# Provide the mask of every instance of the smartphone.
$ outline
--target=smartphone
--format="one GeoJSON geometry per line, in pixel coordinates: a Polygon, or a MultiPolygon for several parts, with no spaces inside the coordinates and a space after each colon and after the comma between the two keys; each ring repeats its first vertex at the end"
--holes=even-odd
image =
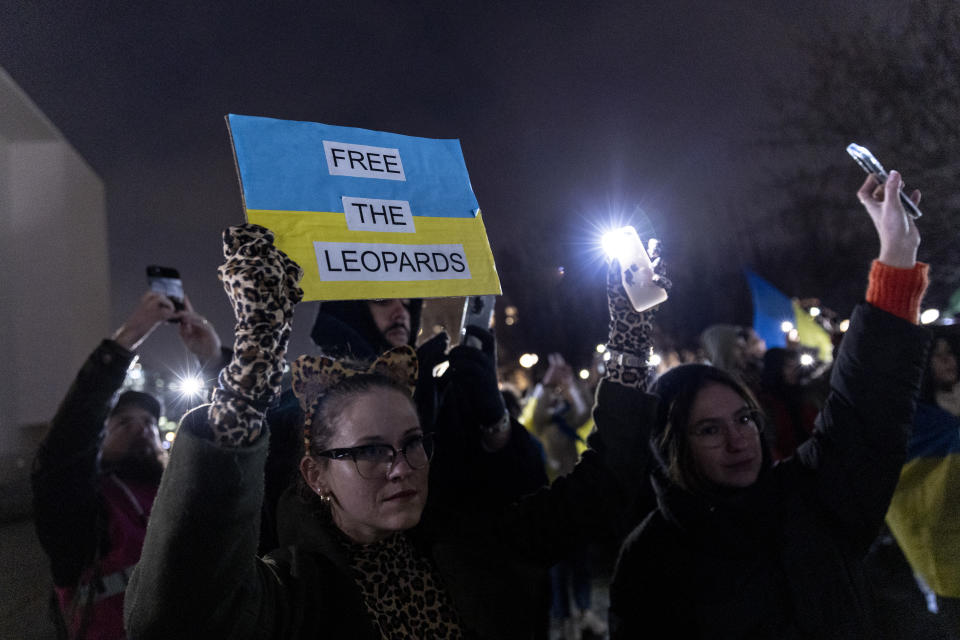
{"type": "Polygon", "coordinates": [[[461,343],[478,348],[482,346],[477,338],[470,336],[466,336],[466,326],[476,326],[487,330],[491,328],[495,306],[496,295],[479,295],[467,297],[462,318],[460,331],[461,343]]]}
{"type": "MultiPolygon", "coordinates": [[[[866,173],[875,175],[881,184],[885,183],[888,177],[888,173],[872,153],[867,148],[851,142],[847,147],[848,154],[863,168],[866,173]]],[[[904,206],[906,213],[915,219],[921,217],[922,213],[910,198],[905,194],[901,188],[899,191],[899,197],[904,206]]]]}
{"type": "Polygon", "coordinates": [[[147,277],[149,288],[153,291],[166,295],[172,302],[176,311],[180,311],[185,310],[183,285],[178,271],[172,268],[153,265],[147,267],[147,277]]]}

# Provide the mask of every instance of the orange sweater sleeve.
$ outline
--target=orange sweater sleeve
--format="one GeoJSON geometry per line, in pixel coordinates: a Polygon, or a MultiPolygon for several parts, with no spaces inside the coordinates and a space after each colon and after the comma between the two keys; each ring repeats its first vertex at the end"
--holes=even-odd
{"type": "Polygon", "coordinates": [[[895,268],[874,259],[872,263],[866,297],[867,302],[883,310],[916,324],[919,319],[921,301],[929,283],[928,277],[929,265],[919,262],[911,269],[895,268]]]}

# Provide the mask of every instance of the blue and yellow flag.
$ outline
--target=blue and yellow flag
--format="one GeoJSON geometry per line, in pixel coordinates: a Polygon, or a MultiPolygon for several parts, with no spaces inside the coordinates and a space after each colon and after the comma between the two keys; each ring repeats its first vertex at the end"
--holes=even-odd
{"type": "Polygon", "coordinates": [[[791,299],[769,282],[751,271],[745,271],[753,302],[754,312],[753,327],[759,336],[764,339],[768,347],[786,347],[786,336],[781,327],[783,322],[788,321],[797,331],[797,339],[800,344],[817,350],[819,359],[824,362],[831,362],[833,358],[833,345],[830,335],[796,301],[791,299]]]}
{"type": "Polygon", "coordinates": [[[898,485],[887,513],[886,520],[911,566],[938,595],[960,599],[960,420],[937,406],[925,403],[918,403],[913,430],[908,447],[907,461],[902,469],[898,485]]]}
{"type": "Polygon", "coordinates": [[[302,284],[306,300],[330,300],[459,296],[500,293],[500,285],[477,201],[473,193],[459,141],[427,139],[362,129],[230,114],[227,118],[233,143],[247,220],[273,230],[278,246],[305,269],[302,284]]]}

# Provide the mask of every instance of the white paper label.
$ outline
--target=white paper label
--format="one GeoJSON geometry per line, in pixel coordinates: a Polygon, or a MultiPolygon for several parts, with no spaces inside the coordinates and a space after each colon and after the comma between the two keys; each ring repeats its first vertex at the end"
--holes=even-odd
{"type": "Polygon", "coordinates": [[[323,144],[328,168],[330,175],[335,175],[405,181],[405,176],[399,150],[394,148],[386,148],[323,140],[323,144]]]}
{"type": "Polygon", "coordinates": [[[401,232],[410,233],[415,233],[414,221],[408,201],[361,198],[348,196],[343,196],[342,201],[348,229],[355,231],[401,232]]]}
{"type": "Polygon", "coordinates": [[[402,244],[325,242],[315,241],[314,245],[320,279],[327,281],[412,281],[462,279],[470,279],[471,275],[462,245],[458,244],[404,245],[402,244]]]}

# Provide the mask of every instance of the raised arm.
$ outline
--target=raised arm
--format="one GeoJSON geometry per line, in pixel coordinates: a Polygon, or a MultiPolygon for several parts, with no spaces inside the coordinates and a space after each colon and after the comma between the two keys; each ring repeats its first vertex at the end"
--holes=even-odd
{"type": "Polygon", "coordinates": [[[220,370],[227,365],[232,355],[231,349],[222,346],[220,339],[214,326],[208,320],[195,310],[189,298],[185,295],[184,300],[185,309],[178,313],[180,338],[189,351],[195,355],[201,367],[201,372],[205,380],[216,378],[220,370]]]}
{"type": "Polygon", "coordinates": [[[126,602],[126,622],[131,638],[209,637],[264,638],[281,626],[283,585],[265,564],[256,559],[267,443],[264,413],[279,392],[294,305],[303,297],[298,285],[302,271],[273,245],[272,232],[254,225],[230,228],[224,235],[225,264],[219,269],[224,288],[234,307],[236,322],[233,360],[222,372],[211,405],[196,409],[183,419],[153,510],[142,555],[129,587],[126,602]]]}
{"type": "MultiPolygon", "coordinates": [[[[593,414],[600,436],[594,436],[588,442],[592,448],[618,462],[623,463],[609,447],[616,445],[612,440],[614,434],[630,428],[642,431],[647,439],[652,425],[644,411],[638,411],[640,407],[647,407],[653,400],[645,394],[651,378],[651,369],[648,363],[652,347],[650,335],[659,305],[639,313],[634,309],[622,285],[620,268],[617,261],[612,261],[608,268],[606,284],[609,317],[607,351],[611,357],[605,361],[605,373],[598,388],[593,414]]],[[[651,255],[656,281],[660,286],[669,287],[660,253],[660,246],[656,243],[651,255]]],[[[642,466],[642,484],[637,490],[648,490],[647,473],[650,455],[646,455],[634,466],[642,466]]],[[[631,481],[638,476],[635,470],[627,468],[630,472],[623,475],[623,482],[631,481]]],[[[617,463],[613,469],[621,468],[617,463]]]]}
{"type": "Polygon", "coordinates": [[[649,339],[655,309],[636,313],[621,284],[619,266],[614,262],[609,269],[606,283],[610,316],[608,346],[612,354],[599,388],[593,414],[597,429],[588,438],[588,448],[571,474],[556,479],[549,489],[529,496],[519,503],[508,521],[508,535],[519,542],[519,547],[528,559],[550,563],[555,562],[572,546],[589,541],[621,539],[646,515],[637,507],[652,504],[652,491],[649,484],[651,453],[648,444],[657,409],[657,398],[645,392],[649,375],[647,362],[651,345],[649,339]]]}
{"type": "MultiPolygon", "coordinates": [[[[814,499],[827,507],[850,540],[866,550],[884,516],[904,460],[907,436],[912,420],[929,337],[917,324],[920,302],[927,283],[927,265],[916,261],[920,237],[913,220],[906,215],[896,193],[902,181],[898,172],[891,172],[888,182],[881,186],[870,175],[857,194],[876,228],[880,243],[879,257],[872,265],[866,301],[855,310],[831,375],[831,391],[811,439],[797,450],[798,462],[813,471],[814,499]]],[[[911,197],[919,202],[919,191],[911,197]]]]}
{"type": "Polygon", "coordinates": [[[101,535],[105,534],[103,527],[98,528],[97,521],[101,508],[97,479],[99,446],[113,395],[122,385],[128,368],[135,355],[133,351],[159,324],[174,315],[173,305],[161,294],[146,292],[113,338],[104,340],[87,359],[58,408],[48,433],[37,453],[32,474],[35,520],[40,542],[50,558],[54,581],[57,586],[75,586],[84,568],[92,562],[101,535]]]}

